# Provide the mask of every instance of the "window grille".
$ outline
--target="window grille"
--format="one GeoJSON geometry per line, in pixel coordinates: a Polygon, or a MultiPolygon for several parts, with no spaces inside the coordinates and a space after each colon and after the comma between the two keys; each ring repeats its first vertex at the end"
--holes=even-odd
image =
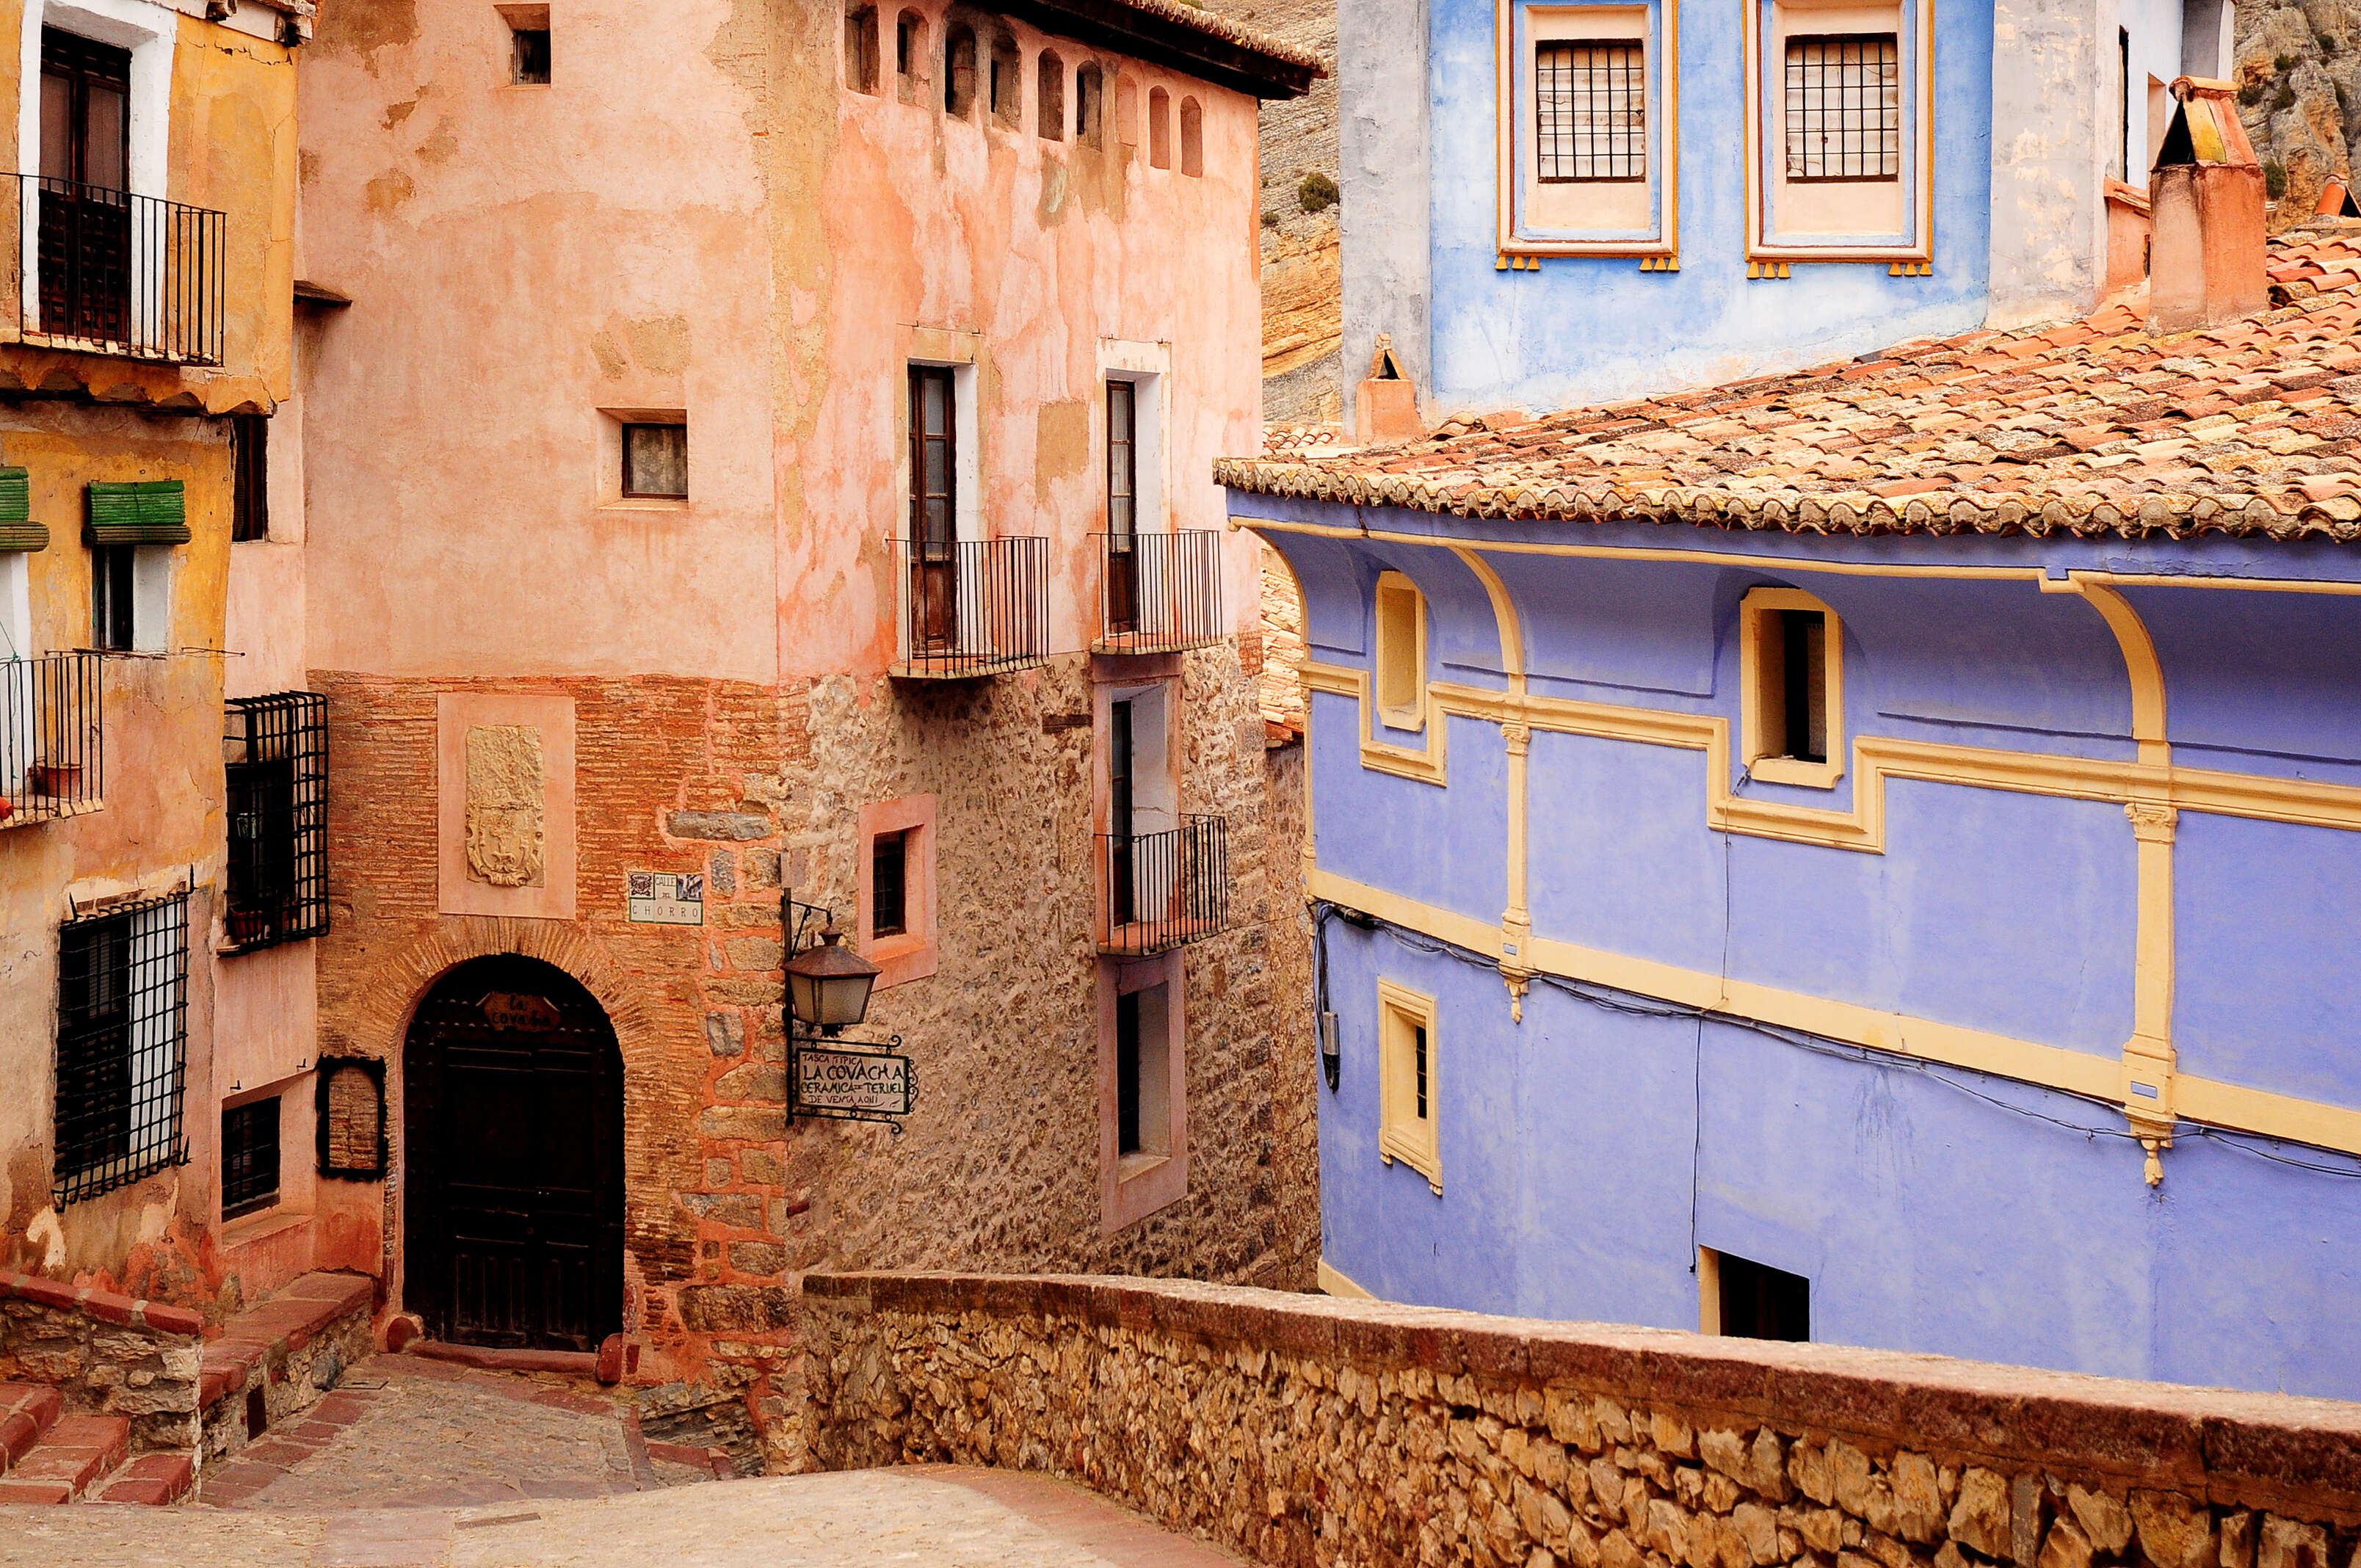
{"type": "Polygon", "coordinates": [[[54,1200],[60,1205],[103,1194],[188,1159],[182,1126],[187,1003],[187,894],[183,892],[70,920],[60,931],[60,1010],[56,1046],[54,1200]]]}
{"type": "Polygon", "coordinates": [[[1785,49],[1786,178],[1793,181],[1892,181],[1900,178],[1902,149],[1897,38],[1894,34],[1790,37],[1785,49]]]}
{"type": "Polygon", "coordinates": [[[1647,179],[1644,44],[1636,41],[1544,42],[1536,45],[1536,75],[1538,177],[1542,182],[1636,181],[1647,179]]]}
{"type": "Polygon", "coordinates": [[[328,778],[326,698],[318,693],[291,692],[230,701],[225,751],[229,818],[225,924],[231,950],[245,951],[324,935],[329,930],[325,841],[328,778]]]}
{"type": "Polygon", "coordinates": [[[223,1111],[222,1216],[226,1220],[272,1208],[279,1201],[280,1168],[280,1099],[276,1096],[223,1111]]]}

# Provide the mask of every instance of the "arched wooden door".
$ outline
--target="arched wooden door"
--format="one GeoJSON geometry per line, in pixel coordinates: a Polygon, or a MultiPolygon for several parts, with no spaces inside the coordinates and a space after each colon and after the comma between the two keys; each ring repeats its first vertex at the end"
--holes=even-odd
{"type": "Polygon", "coordinates": [[[613,1030],[597,1000],[562,970],[533,959],[505,955],[468,960],[443,976],[420,1004],[408,1034],[404,1060],[406,1304],[423,1318],[430,1335],[451,1342],[492,1346],[592,1351],[620,1326],[622,1238],[621,1062],[613,1030]]]}

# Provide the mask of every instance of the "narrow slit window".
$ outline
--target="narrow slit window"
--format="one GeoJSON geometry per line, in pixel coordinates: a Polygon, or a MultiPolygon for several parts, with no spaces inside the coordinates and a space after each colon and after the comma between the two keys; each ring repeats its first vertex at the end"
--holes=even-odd
{"type": "Polygon", "coordinates": [[[1202,177],[1203,170],[1202,142],[1202,109],[1198,101],[1192,96],[1182,98],[1180,113],[1180,172],[1186,177],[1202,177]]]}
{"type": "Polygon", "coordinates": [[[1005,128],[1018,128],[1021,124],[1021,56],[1014,38],[1003,35],[994,38],[992,48],[989,75],[989,107],[994,121],[1005,128]]]}
{"type": "Polygon", "coordinates": [[[1415,1102],[1414,1116],[1422,1123],[1429,1119],[1429,1049],[1427,1031],[1423,1025],[1413,1025],[1414,1043],[1415,1102]]]}
{"type": "Polygon", "coordinates": [[[895,68],[898,95],[906,102],[916,100],[921,82],[921,62],[925,57],[926,25],[923,17],[916,11],[905,10],[898,16],[895,26],[895,68]]]}
{"type": "Polygon", "coordinates": [[[1786,40],[1784,67],[1786,179],[1797,182],[1894,181],[1900,179],[1902,160],[1902,118],[1897,35],[1879,34],[1791,37],[1786,40]]]}
{"type": "Polygon", "coordinates": [[[909,830],[877,834],[872,841],[872,937],[904,935],[908,931],[907,859],[909,830]]]}
{"type": "Polygon", "coordinates": [[[965,120],[972,115],[976,95],[977,44],[972,28],[960,27],[951,32],[947,40],[945,57],[944,108],[947,115],[965,120]]]}
{"type": "Polygon", "coordinates": [[[1089,147],[1104,146],[1104,78],[1102,69],[1094,64],[1087,64],[1078,70],[1075,80],[1075,124],[1077,139],[1089,147]]]}
{"type": "Polygon", "coordinates": [[[1118,1156],[1133,1156],[1141,1151],[1140,1097],[1141,1079],[1140,993],[1136,992],[1116,997],[1116,1050],[1118,1156]]]}
{"type": "Polygon", "coordinates": [[[233,542],[254,542],[267,540],[269,530],[267,494],[269,419],[259,415],[236,415],[229,420],[233,481],[233,542]]]}
{"type": "Polygon", "coordinates": [[[280,1099],[277,1096],[224,1110],[222,1139],[222,1216],[225,1221],[273,1208],[279,1203],[280,1180],[280,1099]]]}
{"type": "Polygon", "coordinates": [[[1151,90],[1148,100],[1149,164],[1156,169],[1170,170],[1172,163],[1170,95],[1164,88],[1158,87],[1151,90]]]}
{"type": "Polygon", "coordinates": [[[625,423],[622,427],[622,494],[627,498],[686,499],[688,494],[686,426],[680,423],[625,423]]]}
{"type": "Polygon", "coordinates": [[[1548,40],[1536,45],[1536,92],[1538,179],[1546,184],[1587,181],[1642,181],[1647,178],[1646,83],[1643,44],[1639,41],[1573,42],[1548,40]]]}
{"type": "Polygon", "coordinates": [[[1778,612],[1783,657],[1781,702],[1784,719],[1784,754],[1803,762],[1826,762],[1828,747],[1826,636],[1827,620],[1825,612],[1788,609],[1778,612]]]}
{"type": "Polygon", "coordinates": [[[1115,1145],[1118,1163],[1131,1166],[1131,1174],[1137,1174],[1144,1166],[1170,1156],[1174,1151],[1170,995],[1167,984],[1159,982],[1119,992],[1115,999],[1115,1145]]]}
{"type": "Polygon", "coordinates": [[[874,6],[863,6],[847,12],[845,21],[845,85],[852,91],[873,95],[879,91],[879,54],[878,15],[874,6]]]}

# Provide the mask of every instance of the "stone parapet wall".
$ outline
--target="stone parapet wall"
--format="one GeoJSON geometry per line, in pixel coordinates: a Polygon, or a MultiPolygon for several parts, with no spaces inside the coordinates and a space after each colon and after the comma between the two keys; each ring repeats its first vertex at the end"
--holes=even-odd
{"type": "Polygon", "coordinates": [[[1063,1277],[807,1275],[810,1456],[825,1469],[938,1460],[1055,1473],[1270,1564],[1516,1564],[1527,1568],[2354,1568],[2361,1529],[2361,1405],[2126,1382],[1898,1353],[1706,1338],[1676,1332],[1529,1321],[1180,1282],[1063,1277]]]}
{"type": "Polygon", "coordinates": [[[0,1379],[55,1387],[68,1410],[128,1418],[134,1449],[189,1447],[195,1440],[203,1320],[195,1311],[11,1272],[0,1272],[0,1379]]]}

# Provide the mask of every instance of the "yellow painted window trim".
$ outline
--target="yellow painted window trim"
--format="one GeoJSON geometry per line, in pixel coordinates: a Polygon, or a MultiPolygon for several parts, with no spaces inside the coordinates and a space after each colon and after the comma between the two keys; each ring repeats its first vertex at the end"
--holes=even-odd
{"type": "MultiPolygon", "coordinates": [[[[1508,115],[1496,114],[1496,242],[1500,256],[1524,258],[1590,256],[1676,259],[1679,253],[1679,0],[1658,0],[1653,38],[1644,15],[1641,38],[1649,39],[1647,66],[1650,82],[1659,88],[1650,110],[1658,119],[1650,157],[1650,183],[1657,190],[1658,234],[1643,238],[1538,238],[1521,235],[1516,224],[1514,192],[1520,188],[1515,147],[1521,108],[1508,115]]],[[[1514,0],[1495,0],[1496,105],[1519,104],[1515,89],[1517,54],[1514,0]]],[[[1625,8],[1648,12],[1650,0],[1632,0],[1625,8]]]]}
{"type": "Polygon", "coordinates": [[[1379,1153],[1389,1164],[1398,1159],[1426,1177],[1437,1195],[1443,1190],[1439,1142],[1440,1079],[1436,999],[1382,978],[1378,983],[1380,1105],[1379,1153]],[[1427,1042],[1427,1115],[1422,1119],[1414,1112],[1414,1088],[1404,1074],[1414,1073],[1414,1066],[1401,1059],[1412,1030],[1423,1026],[1427,1042]]]}
{"type": "Polygon", "coordinates": [[[1741,606],[1741,689],[1742,758],[1750,776],[1762,782],[1832,790],[1844,774],[1845,727],[1842,621],[1836,612],[1816,596],[1793,588],[1756,587],[1745,594],[1741,606]],[[1773,634],[1778,613],[1789,610],[1816,611],[1825,615],[1825,699],[1828,711],[1826,762],[1817,763],[1769,753],[1761,676],[1765,640],[1773,634]]]}
{"type": "Polygon", "coordinates": [[[1374,590],[1371,672],[1373,689],[1380,700],[1376,716],[1389,729],[1412,734],[1425,729],[1428,722],[1428,616],[1425,597],[1410,576],[1399,571],[1387,571],[1380,574],[1374,590]],[[1414,696],[1405,703],[1384,704],[1384,671],[1397,652],[1387,634],[1387,617],[1384,607],[1389,596],[1398,598],[1405,594],[1410,597],[1415,626],[1412,648],[1409,651],[1413,674],[1414,696]]]}

